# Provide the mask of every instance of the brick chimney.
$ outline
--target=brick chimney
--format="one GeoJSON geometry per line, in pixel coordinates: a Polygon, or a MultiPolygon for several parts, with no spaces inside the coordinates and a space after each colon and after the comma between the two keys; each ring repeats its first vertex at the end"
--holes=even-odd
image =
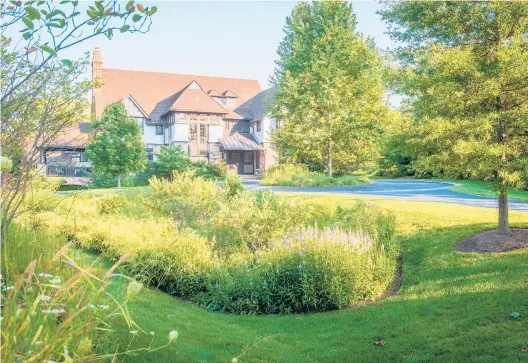
{"type": "Polygon", "coordinates": [[[103,84],[102,85],[103,80],[102,73],[102,67],[103,63],[100,48],[96,47],[93,52],[92,63],[92,113],[97,114],[96,104],[96,100],[101,93],[103,84]]]}

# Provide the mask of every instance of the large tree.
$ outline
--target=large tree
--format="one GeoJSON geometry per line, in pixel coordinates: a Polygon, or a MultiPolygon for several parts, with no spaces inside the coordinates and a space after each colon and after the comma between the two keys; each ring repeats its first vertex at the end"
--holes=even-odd
{"type": "Polygon", "coordinates": [[[403,45],[395,51],[402,68],[397,84],[398,91],[409,96],[409,101],[412,107],[416,130],[420,130],[421,147],[417,167],[450,176],[471,177],[494,180],[498,191],[499,217],[499,231],[504,232],[508,230],[508,186],[522,187],[528,167],[528,3],[522,2],[400,2],[388,4],[381,14],[390,27],[389,34],[403,45]]]}
{"type": "Polygon", "coordinates": [[[125,175],[142,170],[145,166],[147,160],[145,146],[142,139],[140,128],[136,120],[128,115],[126,108],[122,102],[117,102],[107,106],[103,112],[101,119],[92,123],[92,134],[87,149],[87,155],[93,166],[96,172],[113,175],[117,177],[117,186],[121,187],[121,175],[125,175]]]}
{"type": "Polygon", "coordinates": [[[297,4],[291,14],[286,20],[285,35],[278,49],[279,58],[271,81],[277,88],[271,109],[274,116],[281,120],[281,127],[274,132],[273,138],[282,155],[292,161],[306,161],[326,165],[328,175],[332,176],[334,168],[350,168],[374,158],[376,141],[380,133],[380,121],[385,117],[386,107],[383,101],[383,87],[381,62],[372,40],[364,37],[356,31],[356,22],[351,5],[339,0],[297,4]]]}

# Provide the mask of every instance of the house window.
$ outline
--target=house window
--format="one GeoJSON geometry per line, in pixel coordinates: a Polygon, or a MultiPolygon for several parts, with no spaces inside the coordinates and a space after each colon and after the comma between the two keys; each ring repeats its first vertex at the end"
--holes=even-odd
{"type": "Polygon", "coordinates": [[[87,157],[85,152],[83,151],[82,150],[79,154],[79,161],[82,162],[87,162],[89,161],[87,157]]]}
{"type": "Polygon", "coordinates": [[[195,141],[197,138],[197,126],[195,123],[194,125],[190,125],[190,139],[191,141],[195,141]]]}
{"type": "Polygon", "coordinates": [[[153,161],[154,151],[153,153],[153,148],[146,148],[147,157],[149,161],[153,161]]]}
{"type": "Polygon", "coordinates": [[[238,121],[237,124],[237,130],[238,132],[247,133],[249,132],[249,123],[244,121],[238,121]]]}
{"type": "Polygon", "coordinates": [[[168,138],[171,138],[172,136],[172,126],[169,126],[168,129],[168,138]]]}
{"type": "Polygon", "coordinates": [[[179,119],[182,120],[187,120],[187,114],[183,113],[180,113],[179,115],[179,119]]]}
{"type": "Polygon", "coordinates": [[[244,162],[245,164],[249,164],[253,162],[253,153],[251,152],[245,152],[244,155],[244,162]]]}
{"type": "Polygon", "coordinates": [[[156,125],[155,128],[155,134],[158,135],[163,135],[163,125],[156,125]]]}
{"type": "Polygon", "coordinates": [[[208,119],[208,115],[206,114],[201,114],[199,115],[200,121],[207,121],[208,119]]]}
{"type": "Polygon", "coordinates": [[[196,114],[190,114],[190,120],[197,121],[198,119],[198,115],[196,114]]]}
{"type": "Polygon", "coordinates": [[[221,104],[225,106],[226,104],[227,106],[227,99],[225,98],[221,98],[220,100],[221,104]]]}
{"type": "Polygon", "coordinates": [[[230,106],[235,106],[235,98],[226,98],[225,101],[225,105],[230,106]]]}
{"type": "Polygon", "coordinates": [[[46,164],[46,154],[45,150],[40,150],[40,164],[46,164]]]}
{"type": "Polygon", "coordinates": [[[261,130],[261,121],[257,121],[257,131],[260,132],[261,130]]]}
{"type": "Polygon", "coordinates": [[[144,134],[145,120],[144,118],[141,118],[141,132],[142,136],[144,134]]]}
{"type": "Polygon", "coordinates": [[[201,144],[205,144],[206,140],[207,129],[205,124],[200,124],[200,142],[201,144]]]}

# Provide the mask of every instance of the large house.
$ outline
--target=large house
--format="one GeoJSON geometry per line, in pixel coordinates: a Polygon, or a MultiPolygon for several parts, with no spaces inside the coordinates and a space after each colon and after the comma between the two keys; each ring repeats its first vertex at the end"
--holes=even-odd
{"type": "MultiPolygon", "coordinates": [[[[262,90],[256,80],[200,76],[103,68],[102,54],[99,48],[94,48],[92,64],[92,76],[94,83],[92,91],[92,113],[99,118],[105,107],[113,102],[124,102],[130,116],[134,117],[140,126],[149,160],[153,160],[160,147],[164,145],[179,145],[194,160],[213,162],[223,158],[228,165],[242,175],[262,175],[267,167],[275,162],[276,154],[270,140],[270,133],[277,125],[276,120],[268,115],[267,108],[274,89],[262,90]]],[[[50,175],[69,177],[84,177],[90,166],[84,154],[90,124],[81,123],[70,130],[61,138],[41,151],[41,166],[50,175]]]]}

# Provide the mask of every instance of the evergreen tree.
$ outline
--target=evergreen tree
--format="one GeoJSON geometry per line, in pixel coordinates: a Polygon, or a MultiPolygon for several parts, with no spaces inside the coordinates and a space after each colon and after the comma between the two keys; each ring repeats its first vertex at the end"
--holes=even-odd
{"type": "Polygon", "coordinates": [[[102,115],[101,119],[92,123],[92,135],[87,150],[87,156],[92,163],[96,172],[109,174],[117,177],[118,187],[121,187],[121,175],[139,171],[143,169],[147,160],[145,146],[142,139],[140,128],[136,120],[128,115],[124,104],[120,102],[116,102],[106,107],[102,115]]]}
{"type": "Polygon", "coordinates": [[[356,31],[356,22],[351,5],[340,0],[297,4],[286,21],[285,36],[278,49],[279,58],[272,80],[277,89],[271,109],[273,115],[281,121],[281,127],[273,133],[273,138],[282,155],[291,161],[298,162],[308,160],[313,163],[326,165],[328,175],[332,176],[334,168],[344,169],[354,167],[375,157],[377,140],[381,130],[380,126],[386,112],[386,107],[383,102],[383,87],[381,62],[372,40],[364,37],[356,31]]]}
{"type": "Polygon", "coordinates": [[[507,186],[522,187],[524,183],[523,175],[527,175],[528,161],[528,3],[518,2],[400,2],[389,4],[381,13],[385,21],[389,23],[391,38],[404,44],[395,51],[402,67],[397,84],[399,93],[408,95],[414,117],[415,129],[420,131],[419,140],[421,146],[416,167],[450,176],[460,177],[470,177],[495,180],[499,203],[499,231],[504,232],[508,230],[508,203],[507,186]]]}

